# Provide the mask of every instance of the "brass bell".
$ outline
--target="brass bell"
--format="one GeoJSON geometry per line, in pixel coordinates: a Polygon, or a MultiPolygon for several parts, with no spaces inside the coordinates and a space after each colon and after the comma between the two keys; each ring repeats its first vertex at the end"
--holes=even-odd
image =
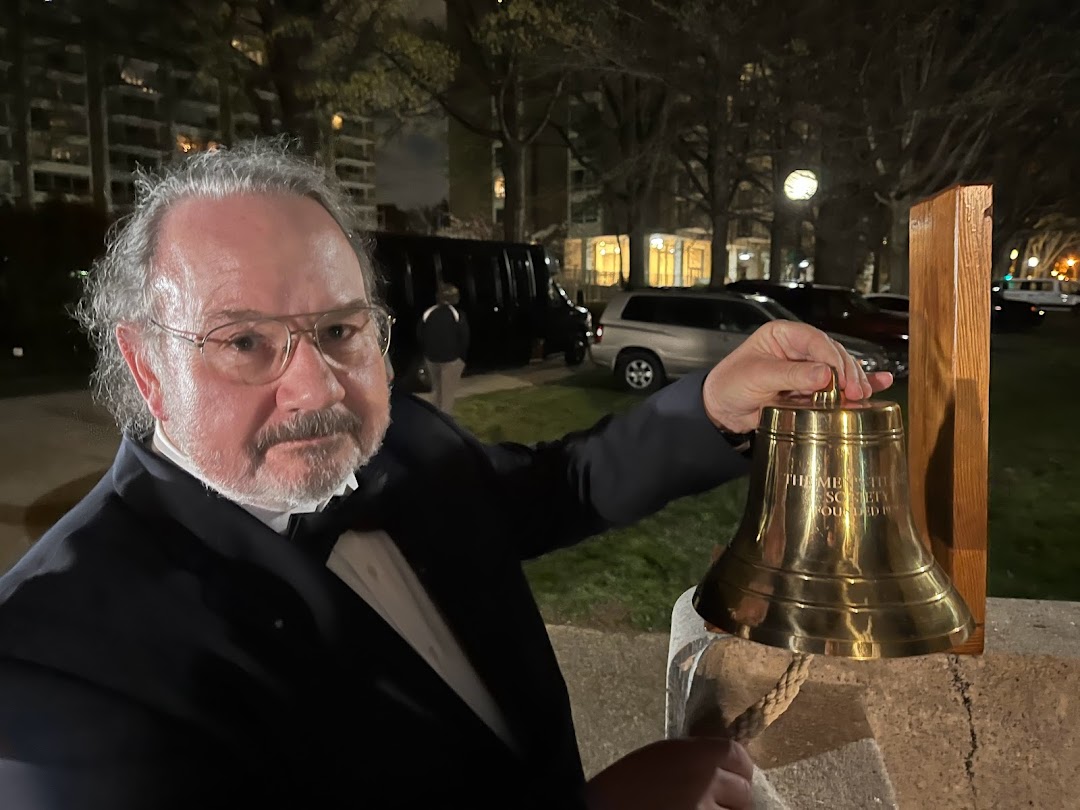
{"type": "Polygon", "coordinates": [[[738,532],[699,584],[692,603],[705,621],[732,635],[801,653],[867,659],[911,656],[943,651],[962,643],[975,627],[967,606],[917,534],[909,507],[908,480],[901,412],[897,403],[873,400],[853,402],[843,400],[835,369],[830,387],[810,397],[780,401],[764,409],[758,431],[747,503],[738,532]]]}

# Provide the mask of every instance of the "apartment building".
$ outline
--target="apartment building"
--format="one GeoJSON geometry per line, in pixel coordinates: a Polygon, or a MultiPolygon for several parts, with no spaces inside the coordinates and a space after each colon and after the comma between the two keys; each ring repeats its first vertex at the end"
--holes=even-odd
{"type": "MultiPolygon", "coordinates": [[[[569,150],[558,137],[541,139],[528,153],[527,224],[531,233],[555,231],[562,234],[562,280],[572,295],[579,291],[590,301],[610,295],[629,274],[630,240],[623,227],[625,214],[616,203],[606,199],[591,156],[569,150]]],[[[646,251],[647,282],[653,286],[702,286],[711,280],[712,244],[710,225],[697,204],[699,195],[681,167],[670,162],[662,172],[651,199],[644,202],[650,223],[639,249],[646,251]]],[[[505,189],[499,161],[499,143],[485,140],[452,123],[450,147],[450,212],[460,219],[489,218],[492,223],[501,223],[505,189]]],[[[728,280],[766,277],[770,258],[770,230],[757,213],[769,203],[749,184],[738,193],[728,236],[728,280]]],[[[556,114],[565,116],[567,131],[574,137],[579,101],[572,98],[556,114]]]]}
{"type": "MultiPolygon", "coordinates": [[[[261,133],[259,118],[239,104],[234,89],[205,80],[185,56],[143,53],[136,41],[123,53],[87,54],[88,44],[80,34],[79,22],[63,3],[23,3],[14,2],[0,16],[0,200],[28,199],[33,206],[50,199],[99,203],[109,210],[121,211],[135,199],[131,173],[137,167],[154,170],[176,156],[211,147],[228,138],[241,139],[261,133]],[[16,117],[25,109],[28,138],[20,144],[16,117]],[[17,84],[15,61],[21,53],[23,81],[17,84]]],[[[376,226],[374,144],[370,119],[333,113],[325,129],[329,134],[327,148],[337,175],[354,198],[366,228],[376,226]]]]}

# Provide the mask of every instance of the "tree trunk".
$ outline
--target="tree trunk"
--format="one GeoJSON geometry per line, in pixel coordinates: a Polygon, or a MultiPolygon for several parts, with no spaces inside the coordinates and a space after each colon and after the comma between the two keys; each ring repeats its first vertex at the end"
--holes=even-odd
{"type": "Polygon", "coordinates": [[[92,198],[95,206],[102,211],[109,211],[111,207],[111,188],[109,180],[109,147],[106,115],[104,69],[105,57],[101,27],[104,23],[104,10],[102,0],[94,0],[91,12],[83,19],[83,40],[86,63],[86,90],[88,121],[88,132],[92,198]]]}
{"type": "Polygon", "coordinates": [[[788,243],[788,230],[790,222],[790,213],[786,207],[787,203],[778,192],[774,195],[773,206],[773,217],[770,232],[770,252],[768,272],[769,281],[781,281],[784,275],[785,261],[784,252],[788,243]]]}
{"type": "Polygon", "coordinates": [[[524,242],[526,235],[526,214],[527,162],[525,149],[519,141],[513,139],[508,142],[504,140],[501,151],[505,193],[503,219],[504,238],[508,241],[515,242],[524,242]]]}
{"type": "Polygon", "coordinates": [[[814,243],[814,282],[834,284],[854,288],[865,252],[853,235],[857,232],[859,209],[854,207],[844,197],[837,197],[828,200],[821,205],[818,212],[814,243]]]}
{"type": "Polygon", "coordinates": [[[881,284],[888,286],[889,291],[899,294],[907,294],[909,287],[909,269],[908,264],[910,200],[891,201],[889,208],[890,223],[888,239],[885,252],[885,266],[881,284]]]}
{"type": "Polygon", "coordinates": [[[29,38],[26,34],[22,11],[17,5],[14,14],[10,16],[10,37],[12,57],[11,81],[10,86],[12,90],[13,150],[16,163],[15,170],[15,180],[19,190],[16,200],[18,208],[29,209],[33,207],[34,191],[32,164],[30,111],[30,93],[27,72],[27,53],[29,38]]]}
{"type": "Polygon", "coordinates": [[[711,255],[710,288],[715,289],[722,289],[726,283],[729,261],[728,238],[730,227],[730,212],[726,208],[721,211],[714,211],[712,218],[711,255]]]}
{"type": "Polygon", "coordinates": [[[639,203],[631,202],[629,237],[629,277],[627,281],[627,289],[640,289],[648,287],[648,275],[647,258],[648,252],[647,233],[643,220],[643,214],[639,203]]]}

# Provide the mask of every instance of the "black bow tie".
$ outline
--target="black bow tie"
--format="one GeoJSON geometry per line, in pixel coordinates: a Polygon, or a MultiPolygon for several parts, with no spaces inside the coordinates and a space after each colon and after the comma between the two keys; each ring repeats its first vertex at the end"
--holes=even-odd
{"type": "Polygon", "coordinates": [[[296,543],[316,556],[325,559],[329,557],[330,551],[341,535],[351,527],[351,522],[348,514],[349,510],[339,508],[347,499],[346,495],[334,496],[321,511],[291,514],[288,524],[286,535],[290,541],[296,543]]]}

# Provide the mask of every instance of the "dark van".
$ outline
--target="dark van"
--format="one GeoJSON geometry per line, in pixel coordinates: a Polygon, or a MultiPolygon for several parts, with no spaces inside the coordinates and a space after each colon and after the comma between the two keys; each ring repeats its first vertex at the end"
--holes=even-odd
{"type": "Polygon", "coordinates": [[[557,280],[558,263],[539,245],[382,233],[375,233],[373,237],[375,259],[384,281],[383,297],[396,319],[389,355],[399,381],[409,384],[422,375],[417,329],[422,313],[435,302],[439,282],[455,284],[461,295],[459,306],[469,319],[471,339],[465,368],[472,371],[527,365],[539,344],[545,357],[562,353],[571,366],[583,362],[593,333],[590,312],[573,304],[557,280]]]}

